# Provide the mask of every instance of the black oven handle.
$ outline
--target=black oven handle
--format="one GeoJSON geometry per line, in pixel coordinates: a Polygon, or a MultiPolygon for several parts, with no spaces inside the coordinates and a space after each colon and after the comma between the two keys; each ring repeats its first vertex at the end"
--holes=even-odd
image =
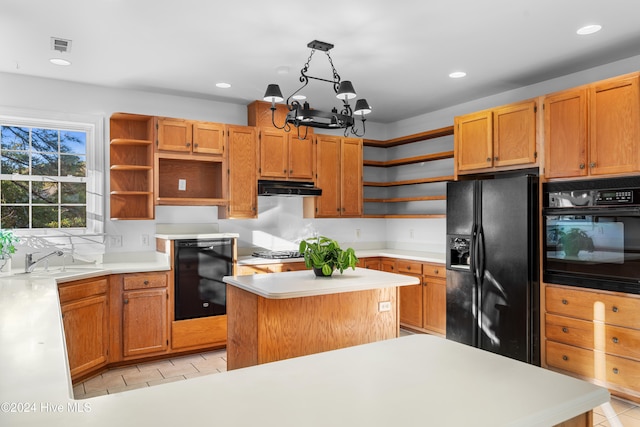
{"type": "Polygon", "coordinates": [[[542,214],[546,216],[553,215],[565,215],[604,216],[640,216],[640,207],[597,207],[592,208],[543,208],[542,214]]]}

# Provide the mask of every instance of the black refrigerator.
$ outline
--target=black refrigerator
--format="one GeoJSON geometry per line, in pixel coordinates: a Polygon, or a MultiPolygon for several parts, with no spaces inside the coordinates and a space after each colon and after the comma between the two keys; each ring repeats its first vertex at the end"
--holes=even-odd
{"type": "Polygon", "coordinates": [[[538,211],[538,177],[530,175],[451,182],[447,183],[447,245],[446,338],[531,364],[540,365],[538,211]]]}

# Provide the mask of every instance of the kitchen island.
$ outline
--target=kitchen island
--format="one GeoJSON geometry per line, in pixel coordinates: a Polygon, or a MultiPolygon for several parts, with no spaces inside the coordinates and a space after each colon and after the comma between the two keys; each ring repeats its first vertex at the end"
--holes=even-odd
{"type": "Polygon", "coordinates": [[[227,285],[227,369],[229,370],[398,337],[399,333],[398,287],[419,284],[418,278],[374,270],[357,268],[345,270],[343,275],[335,271],[332,277],[316,277],[311,270],[277,273],[262,275],[226,276],[223,280],[227,285]]]}

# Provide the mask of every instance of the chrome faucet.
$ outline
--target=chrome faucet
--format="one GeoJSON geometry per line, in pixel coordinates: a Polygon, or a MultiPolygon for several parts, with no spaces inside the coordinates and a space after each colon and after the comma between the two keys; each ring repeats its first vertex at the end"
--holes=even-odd
{"type": "Polygon", "coordinates": [[[60,250],[56,250],[49,253],[34,261],[32,252],[25,255],[25,273],[32,273],[35,268],[37,264],[46,259],[54,255],[59,256],[63,256],[64,252],[60,250]]]}

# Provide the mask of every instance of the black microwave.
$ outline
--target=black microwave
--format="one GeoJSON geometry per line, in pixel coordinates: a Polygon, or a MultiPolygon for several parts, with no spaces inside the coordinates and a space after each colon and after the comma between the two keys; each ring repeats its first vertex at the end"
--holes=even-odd
{"type": "Polygon", "coordinates": [[[543,184],[543,278],[546,283],[560,284],[629,293],[640,294],[640,177],[625,177],[574,181],[551,182],[543,184]]]}

